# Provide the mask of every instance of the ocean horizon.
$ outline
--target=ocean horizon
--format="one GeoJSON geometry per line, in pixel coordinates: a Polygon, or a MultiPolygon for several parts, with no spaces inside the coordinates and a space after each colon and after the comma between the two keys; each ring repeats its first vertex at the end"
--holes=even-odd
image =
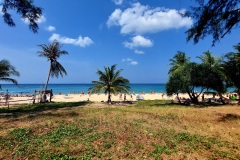
{"type": "MultiPolygon", "coordinates": [[[[80,93],[82,92],[87,93],[89,89],[93,84],[89,83],[71,83],[73,84],[68,83],[64,84],[57,83],[55,84],[49,84],[47,89],[51,89],[53,90],[53,94],[59,94],[59,93],[63,94],[76,93],[80,93]]],[[[45,84],[36,83],[36,84],[27,84],[22,83],[24,84],[17,84],[19,85],[11,84],[1,84],[2,88],[1,92],[5,92],[8,90],[9,93],[14,94],[22,93],[25,94],[31,94],[35,92],[35,90],[43,90],[45,84]]],[[[149,93],[150,91],[158,93],[163,92],[165,92],[165,83],[131,83],[133,84],[129,84],[130,88],[130,92],[139,93],[146,92],[144,93],[149,93]]]]}
{"type": "MultiPolygon", "coordinates": [[[[54,95],[55,94],[60,94],[79,93],[83,93],[81,92],[87,93],[89,89],[93,84],[89,83],[77,83],[69,84],[71,83],[62,84],[56,83],[58,84],[49,84],[47,89],[52,89],[54,95]]],[[[19,85],[11,84],[1,84],[2,89],[0,92],[4,93],[7,91],[11,94],[20,94],[18,93],[27,94],[32,94],[36,91],[34,90],[43,90],[45,85],[46,84],[35,83],[37,84],[17,84],[19,85]]],[[[130,88],[130,92],[135,93],[143,93],[141,92],[148,93],[153,92],[157,93],[161,93],[166,92],[165,85],[167,84],[163,83],[131,83],[133,84],[129,84],[130,88]]],[[[231,92],[235,90],[234,88],[230,88],[229,87],[228,92],[231,92]]],[[[200,88],[196,88],[196,92],[200,92],[200,88]]]]}

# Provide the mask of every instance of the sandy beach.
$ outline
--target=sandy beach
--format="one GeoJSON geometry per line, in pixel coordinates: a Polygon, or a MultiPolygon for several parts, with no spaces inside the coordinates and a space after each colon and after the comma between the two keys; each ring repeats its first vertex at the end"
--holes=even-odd
{"type": "MultiPolygon", "coordinates": [[[[108,99],[108,95],[102,94],[61,94],[63,95],[56,94],[58,95],[54,95],[52,99],[53,102],[78,102],[83,101],[102,102],[106,102],[108,99]]],[[[149,94],[141,94],[143,96],[144,100],[176,100],[176,95],[172,96],[168,96],[164,93],[156,93],[152,94],[148,93],[149,94]]],[[[26,104],[32,104],[33,100],[32,101],[33,97],[29,96],[11,96],[9,101],[9,105],[26,104]]],[[[139,94],[135,94],[129,95],[131,94],[126,94],[126,101],[137,101],[137,97],[139,94]]],[[[124,95],[123,93],[121,98],[119,94],[117,95],[112,95],[112,101],[124,101],[124,95]]],[[[4,98],[2,97],[0,101],[1,107],[2,107],[6,106],[4,98]]],[[[188,99],[188,95],[186,94],[179,94],[179,97],[188,99]]],[[[205,98],[212,98],[212,95],[206,95],[205,98]]],[[[201,95],[199,98],[200,101],[201,97],[201,95]]],[[[38,102],[38,100],[35,101],[38,102]]]]}

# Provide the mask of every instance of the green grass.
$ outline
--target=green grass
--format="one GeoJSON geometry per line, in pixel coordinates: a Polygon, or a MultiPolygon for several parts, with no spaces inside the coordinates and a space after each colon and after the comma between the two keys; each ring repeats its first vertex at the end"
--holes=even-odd
{"type": "MultiPolygon", "coordinates": [[[[0,113],[14,113],[18,115],[17,117],[0,117],[2,124],[6,126],[0,128],[0,159],[59,159],[63,160],[78,159],[186,159],[190,157],[190,159],[198,158],[201,159],[240,159],[239,148],[238,131],[233,132],[225,140],[223,137],[229,134],[227,130],[220,135],[216,134],[217,130],[212,132],[204,131],[204,124],[200,122],[196,124],[197,117],[191,121],[188,120],[194,114],[199,115],[202,119],[209,118],[213,116],[206,117],[206,113],[213,113],[208,109],[200,110],[192,108],[175,106],[167,101],[141,101],[135,105],[128,107],[113,107],[109,106],[102,108],[84,108],[83,106],[90,104],[76,103],[60,103],[44,104],[33,106],[23,106],[8,110],[1,109],[0,113]],[[230,136],[234,141],[229,141],[230,136]]],[[[224,127],[228,124],[240,124],[238,115],[231,113],[225,114],[215,121],[221,126],[219,127],[224,127]],[[219,122],[221,118],[225,120],[219,122]]],[[[207,125],[214,128],[215,122],[207,121],[207,125]]],[[[213,108],[219,111],[222,108],[213,108]]]]}

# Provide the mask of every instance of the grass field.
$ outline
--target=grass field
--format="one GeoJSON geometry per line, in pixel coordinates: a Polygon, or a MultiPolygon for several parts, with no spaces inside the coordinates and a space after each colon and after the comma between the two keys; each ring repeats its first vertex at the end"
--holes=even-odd
{"type": "Polygon", "coordinates": [[[104,104],[86,103],[79,102],[71,103],[56,103],[31,106],[20,106],[16,108],[6,109],[0,109],[0,159],[59,159],[63,160],[72,159],[175,159],[240,159],[240,107],[236,105],[200,107],[188,107],[170,104],[166,101],[141,101],[134,105],[118,106],[109,106],[104,104]]]}

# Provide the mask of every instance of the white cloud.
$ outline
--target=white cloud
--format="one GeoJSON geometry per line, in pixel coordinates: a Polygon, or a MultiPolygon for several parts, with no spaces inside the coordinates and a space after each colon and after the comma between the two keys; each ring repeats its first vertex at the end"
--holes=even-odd
{"type": "Polygon", "coordinates": [[[94,43],[89,37],[84,37],[80,36],[76,39],[70,38],[63,36],[65,37],[62,37],[58,34],[53,34],[49,39],[49,41],[52,41],[57,40],[57,41],[62,43],[65,44],[72,44],[77,46],[84,47],[89,46],[94,43]]]}
{"type": "Polygon", "coordinates": [[[57,29],[55,27],[50,25],[50,27],[49,25],[46,29],[51,32],[51,31],[55,31],[57,29]]]}
{"type": "Polygon", "coordinates": [[[134,3],[131,8],[128,8],[122,11],[121,9],[117,9],[110,15],[108,20],[107,23],[108,27],[115,26],[120,26],[121,28],[121,33],[124,34],[128,34],[132,33],[135,34],[154,33],[159,32],[164,30],[181,28],[182,27],[189,27],[192,25],[193,21],[191,18],[187,17],[183,17],[178,13],[182,13],[186,11],[184,10],[180,10],[180,11],[173,9],[160,8],[160,7],[155,8],[151,8],[148,6],[141,5],[140,3],[134,3]]]}
{"type": "Polygon", "coordinates": [[[134,36],[131,40],[131,42],[125,42],[123,43],[126,48],[130,48],[131,49],[139,47],[151,47],[153,46],[153,42],[149,39],[142,37],[144,36],[136,35],[138,36],[134,36]]]}
{"type": "MultiPolygon", "coordinates": [[[[42,14],[37,21],[38,24],[43,23],[47,20],[46,19],[42,14]]],[[[22,21],[27,24],[29,24],[29,20],[26,18],[22,18],[22,21]]]]}
{"type": "Polygon", "coordinates": [[[121,5],[123,2],[123,0],[113,0],[113,2],[117,5],[121,5]]]}
{"type": "MultiPolygon", "coordinates": [[[[0,15],[3,15],[2,8],[1,4],[0,6],[0,15]]],[[[1,0],[0,2],[1,3],[1,0]]]]}
{"type": "Polygon", "coordinates": [[[137,65],[138,63],[138,62],[133,60],[129,58],[125,59],[122,59],[122,62],[125,62],[130,65],[137,65]]]}
{"type": "Polygon", "coordinates": [[[144,54],[144,51],[138,50],[136,49],[134,52],[137,54],[144,54]]]}

